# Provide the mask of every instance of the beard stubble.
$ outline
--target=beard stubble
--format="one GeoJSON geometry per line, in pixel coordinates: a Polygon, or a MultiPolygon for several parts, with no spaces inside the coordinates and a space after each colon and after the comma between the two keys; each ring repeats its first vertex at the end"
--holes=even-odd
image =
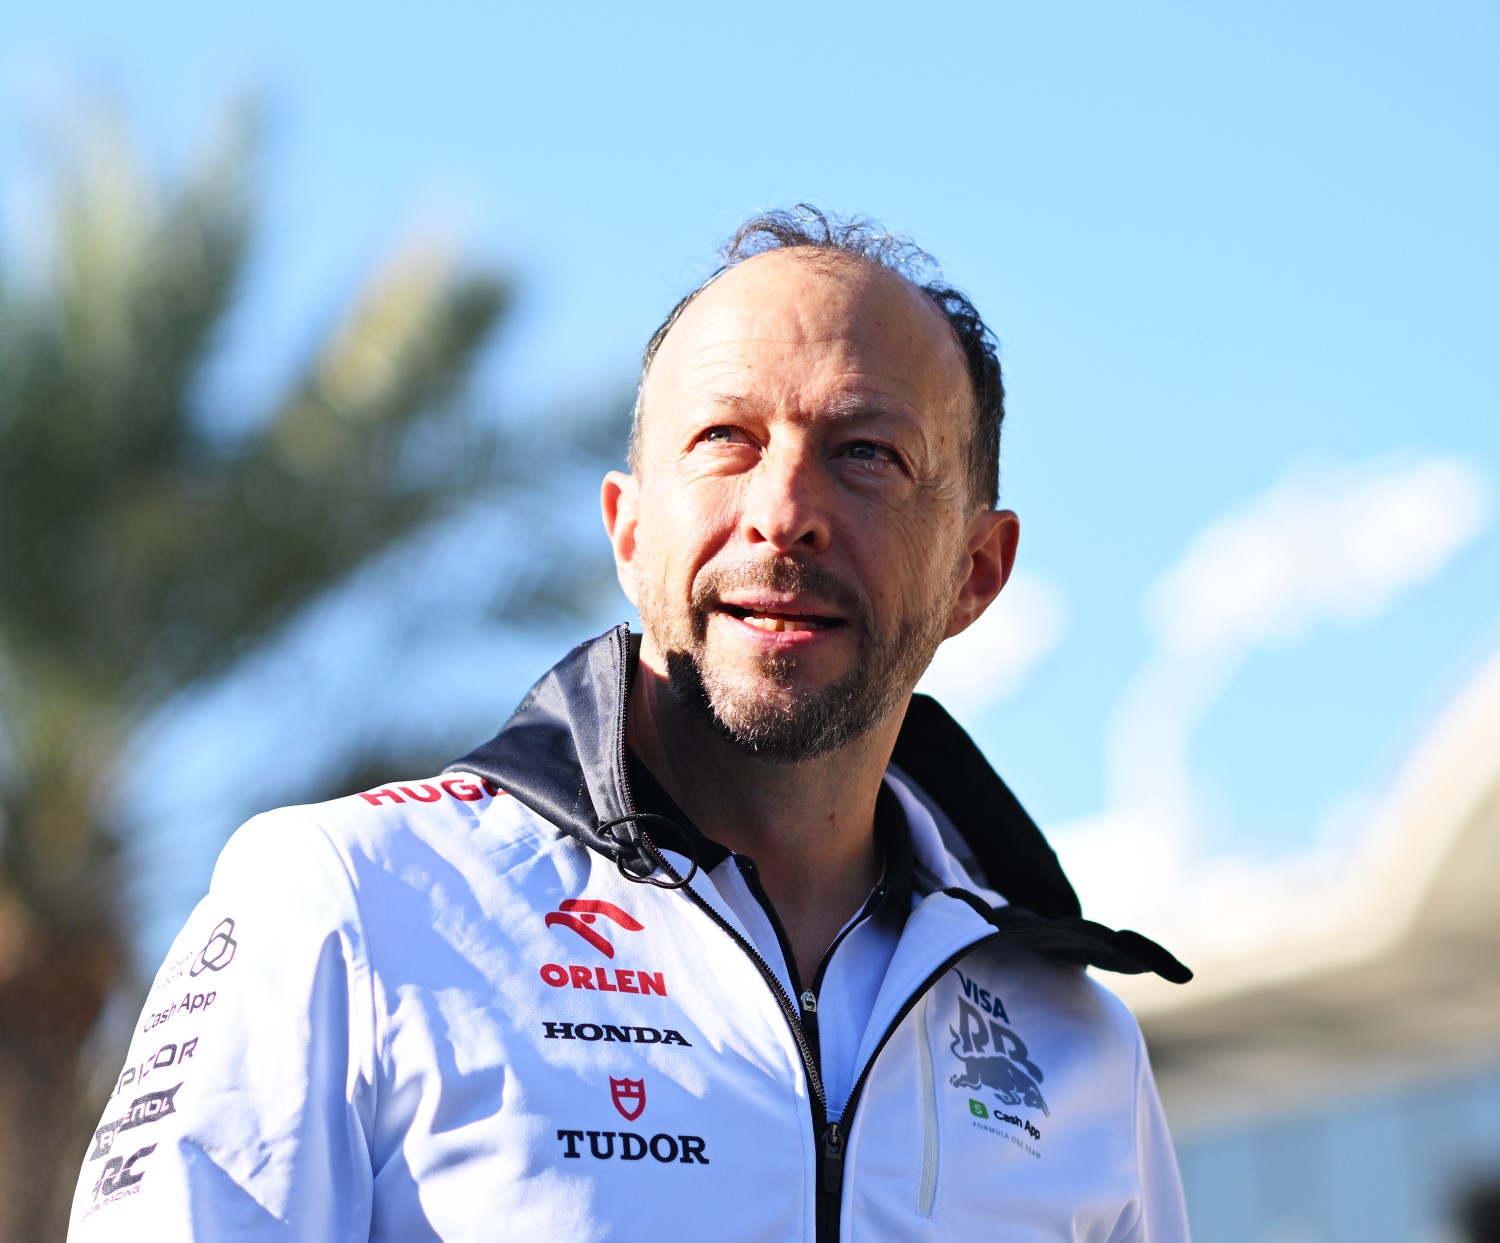
{"type": "Polygon", "coordinates": [[[640,605],[642,620],[665,660],[671,693],[684,710],[737,747],[771,762],[795,763],[831,754],[866,735],[903,704],[942,640],[951,592],[936,591],[915,600],[885,632],[877,629],[873,610],[863,592],[828,570],[786,556],[719,569],[707,566],[695,579],[689,613],[672,610],[654,587],[642,586],[640,605]],[[857,639],[854,663],[845,674],[824,688],[798,687],[799,658],[794,654],[765,655],[750,674],[727,670],[713,660],[707,638],[710,613],[728,591],[758,588],[786,594],[809,594],[837,608],[857,639]]]}

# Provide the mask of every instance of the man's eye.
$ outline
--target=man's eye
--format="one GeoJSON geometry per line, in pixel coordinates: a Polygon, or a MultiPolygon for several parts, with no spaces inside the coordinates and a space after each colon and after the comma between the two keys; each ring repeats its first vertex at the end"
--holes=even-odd
{"type": "Polygon", "coordinates": [[[736,442],[737,434],[735,429],[725,426],[710,427],[700,435],[700,440],[706,443],[719,444],[727,444],[736,442]]]}
{"type": "Polygon", "coordinates": [[[849,445],[847,451],[849,457],[854,460],[865,462],[886,462],[896,460],[893,451],[886,446],[874,442],[858,441],[849,445]]]}

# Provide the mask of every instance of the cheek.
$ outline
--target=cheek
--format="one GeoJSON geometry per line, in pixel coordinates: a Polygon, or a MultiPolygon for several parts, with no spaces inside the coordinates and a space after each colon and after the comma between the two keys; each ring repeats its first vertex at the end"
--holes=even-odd
{"type": "Polygon", "coordinates": [[[877,605],[907,613],[919,608],[947,605],[954,584],[961,546],[961,531],[943,515],[912,515],[911,520],[900,524],[879,549],[867,544],[869,556],[866,561],[877,605]]]}
{"type": "Polygon", "coordinates": [[[691,581],[698,571],[723,545],[734,527],[731,507],[722,503],[722,498],[697,494],[689,490],[675,489],[643,495],[636,532],[638,572],[674,594],[690,590],[691,581]]]}

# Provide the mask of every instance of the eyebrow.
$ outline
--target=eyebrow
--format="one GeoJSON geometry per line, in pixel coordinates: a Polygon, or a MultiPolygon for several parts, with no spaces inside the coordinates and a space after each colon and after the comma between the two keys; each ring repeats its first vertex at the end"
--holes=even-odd
{"type": "MultiPolygon", "coordinates": [[[[870,417],[896,420],[910,422],[913,417],[909,411],[888,405],[860,393],[846,392],[837,395],[822,407],[822,413],[839,422],[848,422],[870,417]]],[[[719,393],[709,396],[710,404],[737,411],[752,405],[751,398],[736,394],[719,393]]]]}
{"type": "Polygon", "coordinates": [[[887,418],[907,421],[911,420],[911,413],[856,393],[847,393],[836,397],[825,406],[825,412],[842,421],[868,417],[887,418]]]}

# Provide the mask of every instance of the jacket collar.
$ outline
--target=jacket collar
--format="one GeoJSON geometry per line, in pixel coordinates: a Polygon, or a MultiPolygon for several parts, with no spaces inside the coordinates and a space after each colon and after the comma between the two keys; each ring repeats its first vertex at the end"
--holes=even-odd
{"type": "MultiPolygon", "coordinates": [[[[888,780],[882,784],[877,796],[874,814],[874,828],[883,863],[880,883],[896,910],[909,910],[915,886],[916,863],[909,814],[888,780]]],[[[627,771],[631,793],[638,810],[675,823],[690,841],[691,853],[702,871],[711,872],[732,855],[728,848],[704,835],[676,803],[632,749],[627,752],[627,771]]]]}
{"type": "MultiPolygon", "coordinates": [[[[645,832],[630,792],[625,737],[626,706],[638,650],[625,624],[578,646],[534,685],[496,737],[446,768],[483,776],[577,841],[615,861],[625,875],[644,881],[656,870],[655,846],[645,832]]],[[[1082,919],[1077,897],[1040,830],[959,725],[931,697],[913,695],[892,759],[947,817],[969,848],[985,882],[1004,894],[1008,905],[997,909],[966,891],[952,889],[998,929],[1023,938],[1043,952],[1125,973],[1152,971],[1182,983],[1192,974],[1163,949],[1136,933],[1116,932],[1082,919]]]]}

